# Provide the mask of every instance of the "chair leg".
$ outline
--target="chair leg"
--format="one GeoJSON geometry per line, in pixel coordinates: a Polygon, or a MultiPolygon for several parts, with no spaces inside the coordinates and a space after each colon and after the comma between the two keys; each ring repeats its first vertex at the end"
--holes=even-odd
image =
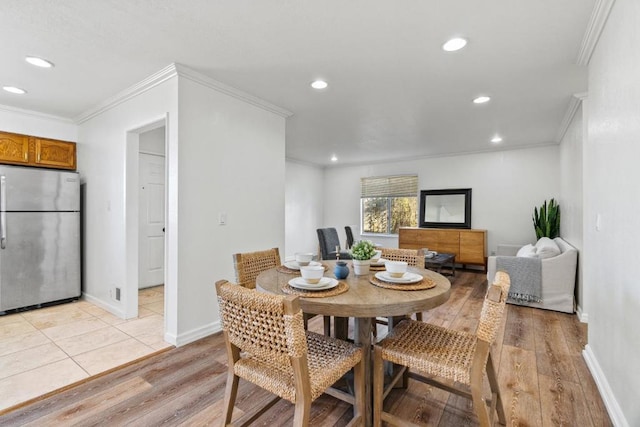
{"type": "Polygon", "coordinates": [[[232,419],[233,411],[237,394],[239,377],[234,374],[232,369],[229,369],[227,379],[225,392],[223,413],[222,417],[224,421],[224,425],[226,426],[230,424],[232,419]]]}
{"type": "Polygon", "coordinates": [[[354,366],[353,370],[354,372],[354,382],[355,400],[353,412],[354,412],[354,420],[360,419],[359,425],[363,425],[363,419],[366,408],[365,401],[365,377],[364,366],[361,360],[361,362],[354,366]]]}
{"type": "Polygon", "coordinates": [[[481,427],[491,427],[491,418],[485,400],[482,395],[482,382],[478,383],[471,384],[471,392],[474,410],[478,418],[481,427]]]}
{"type": "Polygon", "coordinates": [[[381,349],[374,345],[373,370],[373,424],[374,427],[381,427],[382,423],[384,378],[384,369],[381,349]]]}
{"type": "Polygon", "coordinates": [[[307,427],[309,423],[311,402],[304,399],[300,399],[295,403],[295,408],[293,424],[294,427],[307,427]]]}
{"type": "Polygon", "coordinates": [[[423,321],[423,317],[422,312],[417,312],[415,313],[416,317],[416,320],[419,321],[423,321]]]}
{"type": "Polygon", "coordinates": [[[506,425],[506,418],[503,404],[496,373],[491,354],[489,352],[486,368],[488,379],[493,396],[494,394],[493,400],[495,401],[495,405],[498,416],[498,420],[501,425],[506,425]]]}

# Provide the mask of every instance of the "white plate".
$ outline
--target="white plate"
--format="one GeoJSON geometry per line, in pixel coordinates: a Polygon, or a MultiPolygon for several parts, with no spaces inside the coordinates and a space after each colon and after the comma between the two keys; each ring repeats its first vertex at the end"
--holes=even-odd
{"type": "Polygon", "coordinates": [[[393,277],[386,271],[383,271],[375,273],[375,277],[379,279],[387,282],[396,283],[404,283],[408,284],[412,283],[416,283],[422,280],[424,276],[414,273],[408,272],[404,273],[403,277],[399,278],[393,277]]]}
{"type": "Polygon", "coordinates": [[[316,284],[310,284],[306,282],[303,278],[299,277],[289,280],[288,284],[292,287],[305,290],[324,290],[331,289],[337,286],[339,282],[335,279],[329,277],[325,277],[321,278],[320,282],[316,284]]]}
{"type": "Polygon", "coordinates": [[[431,259],[435,257],[438,253],[435,251],[430,251],[426,252],[425,255],[424,255],[426,259],[431,259]]]}
{"type": "MultiPolygon", "coordinates": [[[[288,261],[284,263],[284,266],[290,269],[295,270],[300,270],[300,265],[295,261],[288,261]]],[[[312,261],[307,265],[312,266],[318,266],[322,265],[320,262],[312,261]]]]}
{"type": "Polygon", "coordinates": [[[388,260],[381,258],[377,261],[379,262],[371,262],[370,265],[376,267],[380,266],[384,266],[386,261],[388,260]]]}

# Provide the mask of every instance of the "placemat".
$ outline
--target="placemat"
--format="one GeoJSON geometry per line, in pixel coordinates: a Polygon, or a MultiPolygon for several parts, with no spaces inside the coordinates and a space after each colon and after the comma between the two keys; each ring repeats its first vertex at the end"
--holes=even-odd
{"type": "Polygon", "coordinates": [[[432,288],[436,286],[436,282],[432,278],[424,277],[420,282],[408,284],[399,284],[383,281],[379,279],[372,275],[369,280],[371,284],[383,288],[388,289],[408,291],[415,290],[424,290],[432,288]]]}
{"type": "Polygon", "coordinates": [[[349,288],[348,284],[342,281],[340,281],[338,285],[331,289],[320,291],[310,291],[294,288],[287,284],[286,284],[281,288],[284,293],[292,295],[296,295],[301,297],[310,298],[318,298],[334,296],[347,292],[349,288]]]}
{"type": "MultiPolygon", "coordinates": [[[[301,274],[299,270],[291,269],[285,266],[286,265],[281,265],[276,268],[278,272],[284,273],[287,274],[296,274],[300,275],[301,274]]],[[[328,271],[329,266],[325,263],[321,263],[321,264],[324,268],[325,271],[328,271]]]]}

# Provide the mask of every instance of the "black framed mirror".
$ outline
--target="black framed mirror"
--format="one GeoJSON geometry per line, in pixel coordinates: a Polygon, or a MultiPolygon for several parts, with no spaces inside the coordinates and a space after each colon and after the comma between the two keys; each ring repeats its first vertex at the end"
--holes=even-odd
{"type": "Polygon", "coordinates": [[[420,190],[419,227],[432,228],[460,228],[471,229],[471,202],[472,188],[465,189],[451,189],[429,190],[420,190]]]}

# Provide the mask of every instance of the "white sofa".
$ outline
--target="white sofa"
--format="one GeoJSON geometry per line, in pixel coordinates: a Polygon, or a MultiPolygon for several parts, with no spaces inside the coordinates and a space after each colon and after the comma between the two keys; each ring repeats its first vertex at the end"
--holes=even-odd
{"type": "MultiPolygon", "coordinates": [[[[542,268],[541,274],[542,282],[542,303],[522,303],[527,306],[570,313],[574,312],[575,301],[574,294],[578,253],[576,249],[561,238],[555,238],[554,241],[558,246],[561,252],[559,255],[541,260],[542,268]]],[[[510,256],[514,258],[523,245],[498,245],[497,256],[510,256]]],[[[489,256],[487,270],[487,280],[492,284],[496,271],[496,256],[489,256]]]]}

